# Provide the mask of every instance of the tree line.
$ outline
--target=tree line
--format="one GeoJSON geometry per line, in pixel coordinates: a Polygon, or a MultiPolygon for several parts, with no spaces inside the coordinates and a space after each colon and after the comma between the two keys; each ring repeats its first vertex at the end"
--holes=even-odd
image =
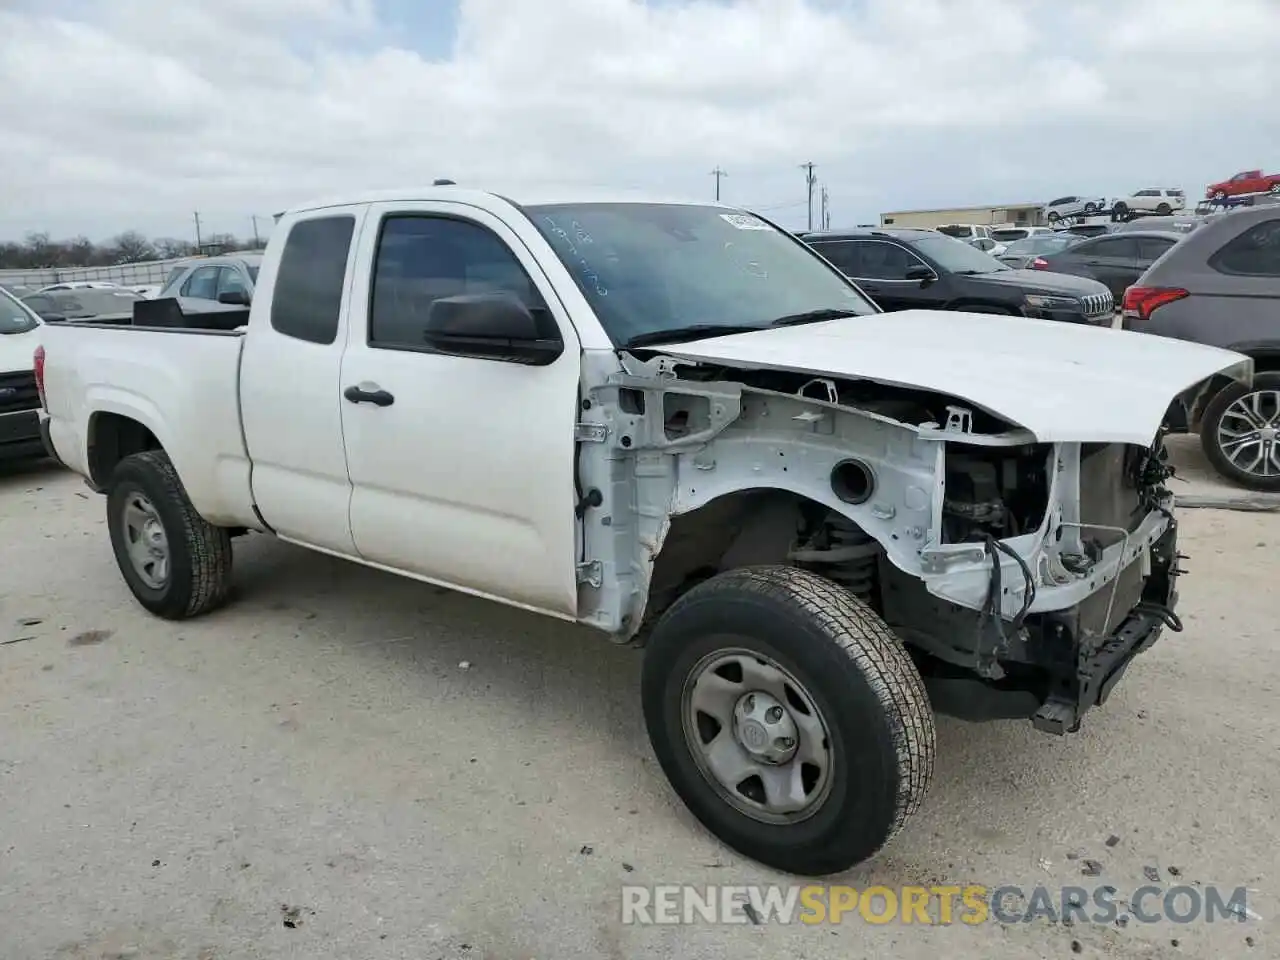
{"type": "Polygon", "coordinates": [[[203,239],[199,247],[192,241],[173,238],[148,238],[136,231],[127,231],[105,242],[96,243],[83,236],[65,240],[55,240],[46,232],[31,232],[20,242],[0,242],[0,269],[32,269],[109,266],[183,257],[199,254],[216,254],[256,248],[254,241],[240,239],[230,234],[215,234],[203,239]]]}

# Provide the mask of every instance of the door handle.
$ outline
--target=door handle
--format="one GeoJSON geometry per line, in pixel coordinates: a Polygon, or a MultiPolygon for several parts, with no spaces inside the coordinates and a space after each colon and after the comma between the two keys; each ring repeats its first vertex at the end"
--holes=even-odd
{"type": "Polygon", "coordinates": [[[371,403],[380,407],[386,407],[394,404],[394,396],[389,392],[374,385],[370,385],[373,389],[367,390],[359,386],[348,386],[344,392],[344,396],[347,401],[354,403],[371,403]]]}

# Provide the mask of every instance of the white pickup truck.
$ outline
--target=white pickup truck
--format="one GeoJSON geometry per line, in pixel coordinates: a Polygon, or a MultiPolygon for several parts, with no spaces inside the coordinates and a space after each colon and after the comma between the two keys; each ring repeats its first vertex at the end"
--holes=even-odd
{"type": "Polygon", "coordinates": [[[838,871],[874,855],[920,803],[934,766],[934,711],[974,720],[1021,717],[1052,733],[1070,732],[1166,625],[1176,630],[1177,537],[1161,441],[1163,416],[1175,396],[1216,374],[1249,379],[1251,362],[1233,353],[1171,340],[1009,316],[914,311],[884,314],[817,252],[759,217],[723,206],[575,197],[520,201],[450,185],[319,202],[285,214],[271,240],[242,329],[127,325],[50,325],[37,359],[44,434],[53,454],[105,496],[110,536],[124,581],[145,609],[174,620],[207,612],[227,595],[234,537],[254,530],[370,566],[596,628],[615,642],[646,646],[641,700],[654,751],[679,796],[722,841],[768,865],[812,876],[838,871]]]}

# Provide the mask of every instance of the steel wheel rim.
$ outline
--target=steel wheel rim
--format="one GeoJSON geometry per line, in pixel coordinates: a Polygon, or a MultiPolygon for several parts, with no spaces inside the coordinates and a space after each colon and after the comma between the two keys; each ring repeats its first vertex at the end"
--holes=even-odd
{"type": "Polygon", "coordinates": [[[830,730],[812,694],[789,671],[771,657],[744,647],[725,646],[699,659],[686,676],[682,690],[681,715],[685,742],[701,774],[723,800],[746,816],[763,823],[785,825],[804,821],[818,812],[831,792],[834,769],[830,730]],[[789,736],[795,739],[791,746],[784,743],[789,736]]]}
{"type": "Polygon", "coordinates": [[[170,553],[166,530],[157,510],[147,496],[135,490],[126,497],[121,508],[121,526],[124,536],[126,553],[135,572],[145,585],[152,589],[160,590],[167,584],[170,573],[170,553]]]}
{"type": "Polygon", "coordinates": [[[1216,433],[1218,447],[1225,459],[1236,468],[1251,476],[1280,479],[1280,394],[1280,390],[1256,390],[1242,396],[1228,405],[1219,420],[1216,433]]]}

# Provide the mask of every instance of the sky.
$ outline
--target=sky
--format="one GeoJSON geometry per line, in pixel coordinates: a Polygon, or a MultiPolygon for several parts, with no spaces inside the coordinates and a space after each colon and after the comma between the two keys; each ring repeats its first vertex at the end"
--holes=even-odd
{"type": "Polygon", "coordinates": [[[1072,193],[1114,196],[1147,186],[1178,186],[1197,199],[1208,183],[1257,166],[1280,172],[1280,0],[822,0],[195,0],[0,0],[0,239],[19,239],[30,230],[102,240],[126,230],[193,238],[195,210],[205,231],[250,235],[255,214],[265,234],[273,213],[317,196],[428,183],[436,177],[507,192],[615,188],[677,198],[712,199],[719,166],[723,201],[760,211],[790,229],[807,226],[806,161],[830,196],[832,227],[873,222],[881,211],[1045,200],[1072,193]]]}

